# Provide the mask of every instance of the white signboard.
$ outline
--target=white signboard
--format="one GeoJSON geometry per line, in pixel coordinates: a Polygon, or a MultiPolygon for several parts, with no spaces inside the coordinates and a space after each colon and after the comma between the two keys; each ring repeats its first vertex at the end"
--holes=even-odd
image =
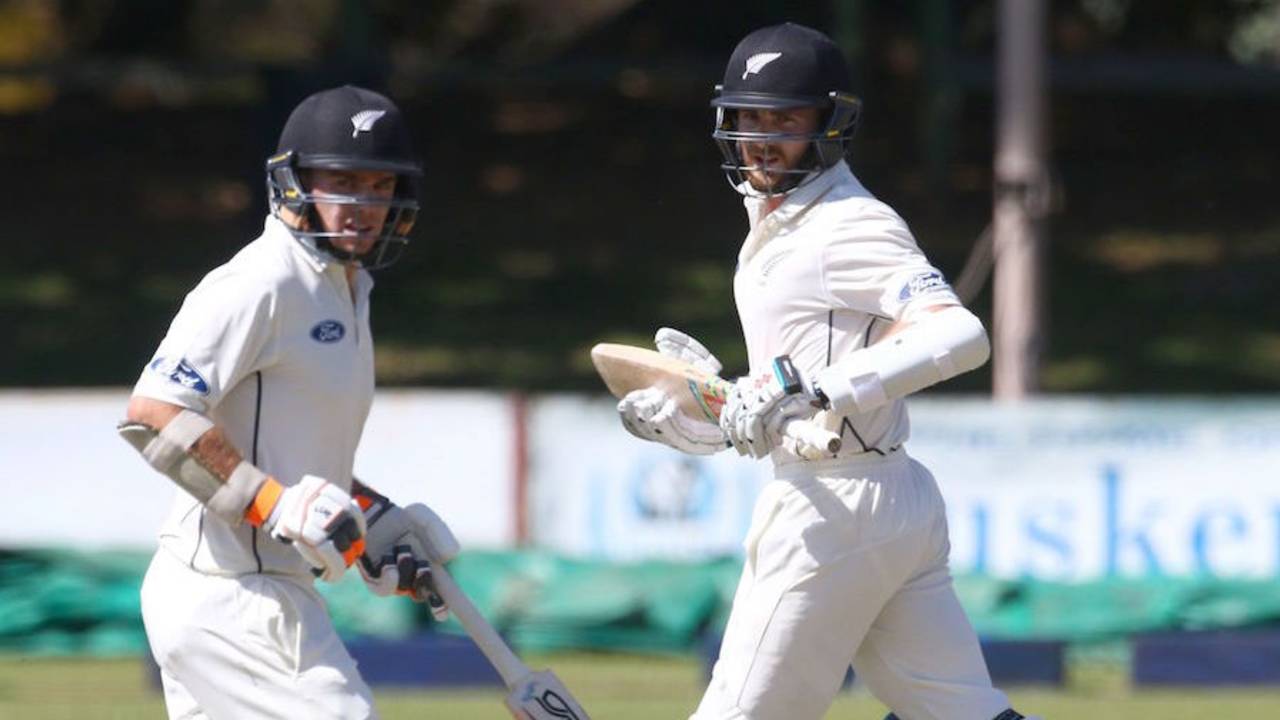
{"type": "MultiPolygon", "coordinates": [[[[0,490],[6,499],[0,505],[0,547],[35,546],[71,546],[89,548],[150,548],[176,490],[172,483],[148,468],[138,454],[116,435],[115,426],[125,413],[128,390],[0,392],[0,490]]],[[[475,392],[389,392],[377,394],[355,463],[356,475],[399,503],[424,501],[445,517],[465,547],[507,547],[515,542],[515,470],[513,417],[509,399],[502,394],[475,392]]]]}
{"type": "Polygon", "coordinates": [[[641,441],[624,431],[614,410],[615,401],[554,395],[531,403],[529,457],[531,531],[534,543],[568,553],[608,559],[669,558],[703,558],[716,554],[737,553],[750,522],[755,495],[768,478],[759,464],[740,458],[732,450],[707,458],[685,455],[655,443],[641,441]]]}

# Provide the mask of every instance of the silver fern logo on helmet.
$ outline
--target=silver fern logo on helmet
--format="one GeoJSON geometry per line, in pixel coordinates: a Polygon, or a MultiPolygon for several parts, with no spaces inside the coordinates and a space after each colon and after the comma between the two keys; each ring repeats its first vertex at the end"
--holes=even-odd
{"type": "Polygon", "coordinates": [[[741,78],[745,80],[749,74],[759,74],[764,67],[775,60],[781,57],[782,53],[776,52],[767,52],[755,54],[746,59],[746,67],[741,78]]]}
{"type": "Polygon", "coordinates": [[[386,110],[366,110],[358,113],[351,117],[351,121],[354,127],[352,138],[357,137],[358,133],[371,131],[374,125],[379,119],[385,115],[386,110]]]}

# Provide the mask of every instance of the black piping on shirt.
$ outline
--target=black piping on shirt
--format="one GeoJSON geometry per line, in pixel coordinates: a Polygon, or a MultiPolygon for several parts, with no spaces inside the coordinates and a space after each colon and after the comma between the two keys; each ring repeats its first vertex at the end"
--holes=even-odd
{"type": "MultiPolygon", "coordinates": [[[[257,390],[255,406],[254,428],[252,442],[251,463],[256,466],[258,462],[258,447],[262,399],[262,378],[261,371],[255,372],[257,390]]],[[[257,573],[263,573],[262,561],[258,549],[258,528],[252,526],[252,549],[257,566],[257,573]]]]}
{"type": "MultiPolygon", "coordinates": [[[[847,416],[842,418],[840,429],[840,436],[843,437],[846,428],[858,442],[863,452],[874,452],[884,457],[886,453],[878,448],[868,447],[847,416]]],[[[826,365],[830,367],[832,358],[834,309],[829,309],[828,316],[828,336],[826,365]]],[[[864,335],[864,348],[869,347],[873,327],[878,317],[872,315],[864,335]]]]}

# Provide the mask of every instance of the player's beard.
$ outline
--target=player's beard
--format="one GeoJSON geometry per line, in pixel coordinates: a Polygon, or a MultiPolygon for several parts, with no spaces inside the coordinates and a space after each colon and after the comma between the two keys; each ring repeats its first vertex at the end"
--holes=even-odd
{"type": "Polygon", "coordinates": [[[745,155],[746,165],[753,169],[743,173],[751,187],[758,192],[769,194],[777,192],[780,187],[786,187],[790,185],[787,181],[789,175],[787,171],[792,170],[784,152],[770,145],[764,145],[759,152],[749,150],[745,155]]]}

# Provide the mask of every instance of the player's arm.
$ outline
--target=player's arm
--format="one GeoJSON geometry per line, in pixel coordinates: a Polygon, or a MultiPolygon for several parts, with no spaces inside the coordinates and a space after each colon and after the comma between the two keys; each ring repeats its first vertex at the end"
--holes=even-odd
{"type": "Polygon", "coordinates": [[[358,479],[353,479],[351,494],[363,512],[367,526],[364,552],[359,558],[359,569],[368,587],[378,596],[405,595],[416,601],[427,603],[436,619],[443,620],[447,611],[445,603],[435,591],[431,575],[431,562],[445,563],[456,557],[460,550],[458,541],[447,525],[433,510],[421,503],[412,503],[402,507],[358,479]]]}
{"type": "Polygon", "coordinates": [[[981,321],[963,306],[952,303],[933,303],[910,309],[890,327],[880,340],[867,347],[854,352],[819,372],[813,380],[813,388],[823,405],[843,414],[866,412],[881,406],[893,399],[900,398],[979,367],[986,362],[990,354],[989,340],[981,321]]]}
{"type": "Polygon", "coordinates": [[[889,328],[878,342],[852,353],[811,377],[804,377],[788,362],[775,361],[773,372],[737,380],[719,419],[733,447],[741,454],[762,458],[782,442],[782,430],[788,421],[808,418],[824,407],[845,415],[865,412],[982,365],[989,357],[989,344],[982,323],[963,306],[951,302],[913,303],[889,328]]]}
{"type": "Polygon", "coordinates": [[[307,475],[299,483],[287,487],[243,458],[221,429],[204,414],[161,400],[134,394],[130,401],[125,420],[117,428],[121,436],[143,455],[147,462],[207,507],[214,514],[235,527],[245,521],[292,545],[328,580],[336,579],[364,550],[365,518],[349,495],[324,479],[307,475]]]}

